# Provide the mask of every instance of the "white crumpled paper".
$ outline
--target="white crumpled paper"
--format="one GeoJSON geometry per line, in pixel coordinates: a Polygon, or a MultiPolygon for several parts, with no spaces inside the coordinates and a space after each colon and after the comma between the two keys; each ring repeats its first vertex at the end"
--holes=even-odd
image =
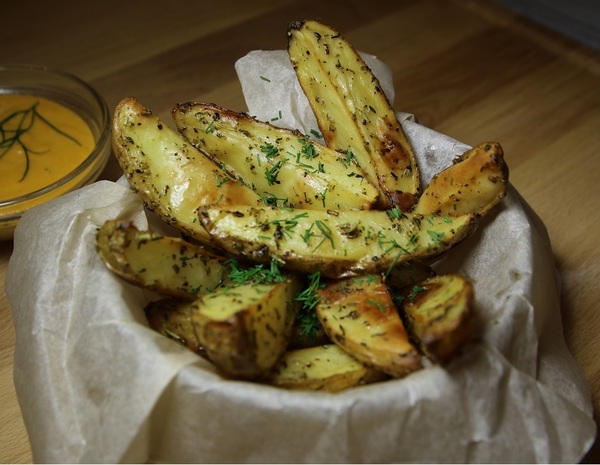
{"type": "MultiPolygon", "coordinates": [[[[207,362],[149,329],[143,315],[144,304],[157,296],[122,282],[104,267],[94,251],[95,230],[108,218],[132,219],[143,229],[151,220],[125,182],[112,183],[103,180],[25,213],[17,228],[5,286],[16,329],[14,378],[35,461],[42,462],[397,462],[577,462],[592,443],[596,433],[589,388],[563,341],[559,303],[559,284],[545,227],[512,187],[503,203],[482,222],[477,232],[435,264],[439,272],[462,272],[473,280],[478,312],[483,323],[482,335],[464,353],[447,367],[431,366],[402,379],[348,390],[337,394],[292,392],[247,382],[222,380],[207,362]]],[[[250,113],[266,121],[279,116],[282,123],[308,131],[317,128],[284,51],[251,53],[236,63],[250,113]]],[[[465,145],[417,124],[408,115],[398,114],[418,157],[424,183],[466,149],[465,145]]],[[[389,95],[392,91],[390,71],[373,57],[368,58],[389,95]]]]}

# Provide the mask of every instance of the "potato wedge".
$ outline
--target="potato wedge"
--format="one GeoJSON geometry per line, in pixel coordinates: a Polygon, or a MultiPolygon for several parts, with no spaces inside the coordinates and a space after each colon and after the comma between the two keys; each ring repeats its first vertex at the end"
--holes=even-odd
{"type": "Polygon", "coordinates": [[[310,139],[297,131],[279,128],[257,120],[244,113],[236,113],[211,104],[185,103],[176,106],[173,111],[175,122],[182,135],[194,146],[226,171],[234,178],[252,188],[271,205],[312,209],[369,209],[377,199],[377,191],[364,177],[358,168],[344,163],[345,159],[342,155],[310,139]]]}
{"type": "Polygon", "coordinates": [[[97,232],[95,247],[100,257],[109,269],[125,280],[135,285],[153,290],[161,294],[193,300],[201,293],[214,290],[224,279],[230,268],[225,263],[226,257],[217,255],[198,245],[193,244],[180,238],[164,236],[148,231],[140,231],[133,224],[116,220],[108,220],[97,232]]]}
{"type": "Polygon", "coordinates": [[[199,343],[206,352],[208,358],[225,375],[236,378],[251,379],[258,377],[270,370],[285,352],[297,307],[294,297],[298,290],[299,282],[291,277],[288,281],[272,284],[246,284],[228,287],[211,294],[206,295],[190,304],[193,325],[199,343]]]}
{"type": "Polygon", "coordinates": [[[368,366],[394,377],[401,377],[422,368],[421,356],[410,340],[402,320],[395,306],[387,287],[380,276],[369,275],[355,278],[348,278],[329,284],[326,288],[319,291],[320,301],[315,311],[329,337],[354,358],[368,366]]]}
{"type": "Polygon", "coordinates": [[[509,170],[504,160],[502,147],[497,142],[486,142],[472,148],[456,159],[452,165],[439,173],[435,175],[420,197],[413,211],[425,215],[435,212],[440,214],[453,216],[471,213],[478,215],[485,215],[506,196],[509,170]]]}
{"type": "Polygon", "coordinates": [[[273,257],[290,269],[309,273],[319,269],[323,276],[334,278],[386,271],[392,266],[414,259],[434,256],[448,249],[468,235],[475,226],[473,214],[454,217],[432,215],[425,217],[408,213],[396,216],[383,211],[325,211],[242,206],[232,207],[216,207],[200,208],[200,218],[215,243],[230,253],[260,262],[269,261],[273,257]]]}
{"type": "Polygon", "coordinates": [[[126,98],[119,102],[114,112],[112,131],[112,142],[115,155],[132,188],[138,192],[147,207],[161,217],[165,222],[174,226],[186,234],[202,242],[209,242],[210,238],[198,222],[196,210],[198,206],[217,203],[226,204],[233,201],[253,205],[263,204],[261,198],[250,189],[238,182],[230,179],[213,163],[187,142],[175,131],[169,128],[146,108],[133,98],[126,98]]]}
{"type": "Polygon", "coordinates": [[[150,327],[159,333],[179,343],[188,349],[206,358],[206,354],[196,335],[194,326],[192,320],[192,307],[188,302],[173,298],[168,298],[151,302],[146,306],[144,310],[146,318],[150,327]]]}
{"type": "Polygon", "coordinates": [[[409,289],[405,292],[400,311],[405,319],[407,329],[411,337],[423,354],[435,363],[446,363],[457,355],[464,346],[473,336],[475,325],[475,315],[473,307],[473,289],[471,284],[463,275],[449,274],[430,278],[409,289]]]}
{"type": "Polygon", "coordinates": [[[387,97],[383,92],[377,79],[361,57],[347,40],[332,28],[317,21],[307,20],[291,23],[288,27],[288,52],[300,84],[312,107],[327,146],[339,151],[351,152],[371,183],[380,190],[379,209],[388,209],[398,205],[403,211],[411,209],[419,192],[419,172],[412,148],[387,97]]]}
{"type": "Polygon", "coordinates": [[[367,367],[352,357],[345,351],[334,344],[328,344],[309,348],[287,351],[266,379],[265,383],[291,390],[306,390],[330,392],[338,392],[349,388],[381,381],[388,379],[387,375],[374,369],[367,367]]]}

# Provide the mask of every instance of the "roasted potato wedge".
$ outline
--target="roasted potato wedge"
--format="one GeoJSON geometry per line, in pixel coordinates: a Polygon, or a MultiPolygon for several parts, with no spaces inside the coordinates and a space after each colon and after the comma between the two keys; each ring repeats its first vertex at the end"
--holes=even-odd
{"type": "Polygon", "coordinates": [[[475,228],[474,215],[452,216],[431,215],[426,217],[409,213],[398,215],[382,211],[325,211],[242,206],[232,207],[216,207],[200,208],[200,218],[215,243],[228,252],[260,262],[268,261],[274,258],[290,269],[310,273],[317,269],[325,276],[335,278],[374,272],[384,272],[396,265],[410,260],[434,256],[448,249],[468,235],[475,228]]]}
{"type": "Polygon", "coordinates": [[[185,103],[175,106],[173,116],[179,131],[194,146],[226,171],[232,177],[254,189],[270,205],[312,209],[369,209],[377,199],[377,190],[364,177],[362,172],[355,166],[345,164],[344,156],[314,141],[297,131],[279,128],[265,122],[261,122],[243,113],[236,113],[211,104],[185,103]]]}
{"type": "Polygon", "coordinates": [[[502,147],[497,142],[486,142],[472,148],[456,159],[452,165],[434,176],[420,197],[413,211],[425,215],[435,212],[439,214],[453,216],[471,213],[478,215],[485,215],[505,197],[508,183],[508,168],[504,160],[502,147]]]}
{"type": "Polygon", "coordinates": [[[148,209],[152,210],[167,223],[174,226],[188,235],[202,242],[210,242],[210,238],[198,222],[196,210],[198,206],[218,203],[223,204],[234,202],[255,205],[263,204],[261,198],[250,189],[237,181],[231,180],[217,166],[181,137],[178,133],[167,126],[134,98],[126,98],[119,102],[114,112],[112,130],[112,144],[115,155],[124,173],[133,189],[138,192],[148,209]]]}
{"type": "Polygon", "coordinates": [[[307,20],[291,23],[288,28],[288,52],[300,84],[312,107],[327,146],[339,151],[351,153],[365,173],[368,180],[380,190],[379,209],[387,209],[397,206],[404,211],[411,209],[416,200],[420,187],[419,172],[412,148],[390,103],[380,86],[379,82],[362,58],[348,41],[332,28],[317,21],[307,20]]]}
{"type": "Polygon", "coordinates": [[[454,358],[473,336],[476,321],[473,306],[474,295],[472,285],[465,277],[455,274],[448,274],[432,277],[405,291],[400,309],[400,313],[404,316],[407,329],[411,337],[422,353],[432,361],[438,363],[445,363],[454,358]]]}
{"type": "Polygon", "coordinates": [[[348,278],[331,283],[326,288],[319,291],[320,301],[314,310],[329,337],[354,358],[366,365],[395,377],[401,377],[422,368],[421,356],[411,341],[386,285],[380,276],[369,275],[355,278],[348,278]]]}
{"type": "Polygon", "coordinates": [[[162,294],[191,300],[197,298],[199,293],[214,290],[223,280],[229,270],[225,263],[226,257],[217,255],[199,245],[193,244],[177,237],[164,236],[148,231],[140,231],[132,223],[110,220],[104,223],[97,233],[95,246],[98,254],[109,269],[125,280],[133,284],[150,289],[162,294]]]}
{"type": "Polygon", "coordinates": [[[387,379],[388,375],[374,369],[367,367],[352,357],[345,351],[333,343],[309,348],[287,351],[266,379],[266,383],[290,390],[306,390],[332,392],[338,392],[349,388],[381,381],[387,379]]]}
{"type": "Polygon", "coordinates": [[[144,309],[146,318],[150,327],[159,333],[179,343],[188,349],[206,358],[206,354],[196,335],[194,326],[192,320],[192,306],[187,302],[173,298],[168,298],[150,302],[144,309]]]}
{"type": "Polygon", "coordinates": [[[191,303],[191,317],[198,342],[206,353],[209,360],[225,375],[236,378],[249,379],[257,378],[271,369],[286,350],[291,328],[298,305],[294,298],[298,290],[299,282],[291,277],[288,281],[272,284],[246,284],[228,287],[211,294],[207,294],[191,303]]]}

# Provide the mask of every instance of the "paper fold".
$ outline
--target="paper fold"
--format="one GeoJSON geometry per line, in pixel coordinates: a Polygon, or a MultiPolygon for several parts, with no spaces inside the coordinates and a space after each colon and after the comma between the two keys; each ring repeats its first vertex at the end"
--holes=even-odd
{"type": "MultiPolygon", "coordinates": [[[[337,394],[291,392],[254,383],[223,380],[207,362],[148,328],[143,315],[144,304],[158,296],[125,283],[106,269],[94,251],[95,230],[107,219],[131,219],[142,229],[150,222],[138,197],[123,183],[101,181],[27,212],[18,225],[4,288],[14,317],[16,336],[14,380],[35,460],[41,462],[447,462],[578,462],[592,443],[596,433],[589,387],[568,351],[562,335],[557,275],[545,226],[512,187],[503,203],[482,223],[476,232],[435,264],[438,272],[462,272],[473,281],[482,330],[480,337],[447,367],[432,366],[399,380],[357,388],[337,394]]],[[[281,51],[253,52],[235,64],[251,114],[266,120],[278,115],[307,134],[316,127],[300,95],[289,92],[294,72],[281,51]]],[[[401,114],[404,128],[415,151],[424,182],[469,147],[420,125],[407,115],[401,114]]],[[[387,93],[392,89],[390,72],[383,66],[377,71],[387,93]]]]}

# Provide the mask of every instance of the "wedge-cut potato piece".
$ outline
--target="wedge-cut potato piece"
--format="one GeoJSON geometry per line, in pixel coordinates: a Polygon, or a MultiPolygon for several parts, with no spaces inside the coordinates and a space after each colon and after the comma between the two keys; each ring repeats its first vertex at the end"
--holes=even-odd
{"type": "Polygon", "coordinates": [[[100,257],[109,269],[125,280],[135,285],[153,290],[161,294],[193,300],[201,293],[214,290],[225,278],[230,269],[225,263],[226,257],[216,255],[199,245],[193,244],[180,238],[159,235],[150,231],[140,231],[132,223],[115,220],[109,220],[98,230],[96,238],[96,249],[100,257]]]}
{"type": "Polygon", "coordinates": [[[412,148],[387,97],[383,92],[377,79],[361,57],[347,40],[332,28],[317,21],[308,20],[291,23],[288,28],[288,52],[300,84],[312,107],[327,146],[339,151],[347,151],[353,155],[369,181],[380,189],[380,209],[387,209],[397,206],[404,210],[411,209],[419,192],[419,172],[412,148]]]}
{"type": "Polygon", "coordinates": [[[430,278],[407,290],[404,294],[403,302],[400,309],[405,318],[407,328],[413,340],[427,357],[434,362],[441,363],[447,362],[457,355],[467,342],[472,338],[475,326],[475,315],[473,307],[473,289],[471,284],[463,275],[449,274],[430,278]]]}
{"type": "Polygon", "coordinates": [[[192,320],[199,343],[206,352],[208,358],[223,374],[236,378],[252,379],[262,375],[271,369],[285,352],[297,307],[294,297],[298,291],[299,282],[291,277],[288,281],[272,284],[245,284],[226,288],[212,294],[205,295],[191,304],[192,320]]]}
{"type": "Polygon", "coordinates": [[[395,377],[401,377],[422,368],[421,356],[410,340],[402,320],[395,306],[387,287],[380,276],[370,275],[354,278],[348,278],[332,283],[325,288],[319,291],[320,301],[315,311],[326,332],[331,339],[353,357],[366,365],[395,377]]]}
{"type": "Polygon", "coordinates": [[[268,123],[259,121],[246,114],[233,112],[212,104],[184,103],[176,106],[172,112],[178,129],[189,142],[229,173],[229,175],[252,188],[271,205],[312,209],[368,209],[375,203],[378,193],[374,186],[364,179],[363,174],[356,166],[346,164],[344,156],[310,139],[299,132],[276,127],[268,123]]]}
{"type": "Polygon", "coordinates": [[[250,189],[238,182],[230,179],[212,162],[182,138],[180,134],[168,127],[134,98],[126,98],[119,102],[114,112],[112,131],[112,142],[115,155],[124,173],[133,189],[138,192],[146,206],[157,214],[166,222],[202,242],[210,241],[206,232],[197,221],[197,206],[219,203],[224,204],[235,202],[253,205],[263,204],[261,198],[250,189]]]}
{"type": "Polygon", "coordinates": [[[391,267],[409,260],[434,256],[448,249],[468,235],[475,226],[473,214],[454,217],[412,215],[408,213],[396,216],[383,211],[325,211],[242,206],[232,207],[216,207],[201,208],[201,220],[214,241],[227,252],[261,262],[270,261],[272,257],[290,269],[311,273],[318,269],[324,277],[342,277],[374,272],[385,272],[391,267]]]}
{"type": "Polygon", "coordinates": [[[381,381],[388,379],[387,375],[381,372],[365,366],[352,357],[345,351],[334,344],[328,344],[309,348],[287,351],[266,380],[268,384],[291,390],[307,390],[331,392],[338,392],[349,388],[381,381]]]}
{"type": "Polygon", "coordinates": [[[151,302],[146,306],[144,310],[146,318],[150,327],[159,333],[179,343],[188,349],[206,358],[206,354],[196,335],[194,326],[192,320],[192,307],[189,302],[180,300],[175,298],[168,298],[151,302]]]}
{"type": "Polygon", "coordinates": [[[441,214],[454,216],[469,213],[480,215],[485,215],[505,197],[508,183],[509,170],[505,162],[502,147],[497,142],[486,142],[472,148],[456,159],[452,165],[436,175],[422,193],[413,211],[419,213],[427,215],[433,212],[441,214]]]}

